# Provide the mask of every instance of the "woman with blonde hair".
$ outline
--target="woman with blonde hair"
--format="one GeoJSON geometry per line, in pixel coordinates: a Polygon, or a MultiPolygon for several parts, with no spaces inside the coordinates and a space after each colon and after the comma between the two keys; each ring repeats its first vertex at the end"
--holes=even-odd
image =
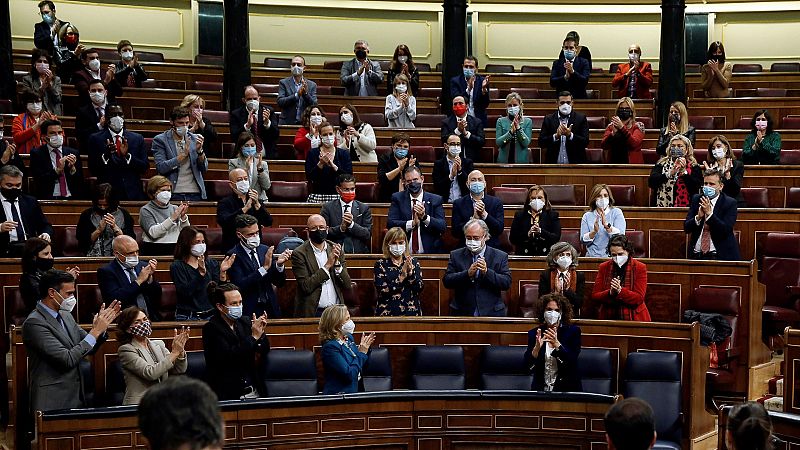
{"type": "Polygon", "coordinates": [[[614,206],[613,194],[606,184],[597,184],[593,188],[589,197],[589,211],[583,215],[581,223],[581,240],[587,249],[586,256],[595,257],[607,257],[607,247],[610,237],[619,234],[625,234],[626,228],[626,221],[621,209],[614,206]]]}
{"type": "Polygon", "coordinates": [[[660,207],[688,207],[692,196],[697,193],[703,181],[702,168],[697,162],[693,154],[693,148],[689,139],[685,135],[677,134],[669,140],[669,151],[667,155],[661,158],[654,166],[649,177],[648,183],[653,192],[653,205],[660,207]]]}
{"type": "Polygon", "coordinates": [[[369,349],[375,339],[375,333],[363,334],[360,343],[357,347],[353,337],[355,325],[346,306],[341,304],[328,306],[321,315],[319,325],[319,335],[322,346],[321,357],[324,369],[324,376],[325,382],[322,394],[356,393],[360,390],[361,371],[368,358],[369,349]]]}
{"type": "Polygon", "coordinates": [[[604,151],[605,162],[611,164],[644,164],[641,148],[644,137],[644,125],[636,120],[635,104],[630,97],[623,97],[618,101],[615,115],[611,117],[610,123],[606,129],[600,145],[604,151]]]}
{"type": "Polygon", "coordinates": [[[676,101],[670,105],[668,120],[668,125],[662,128],[659,133],[659,139],[656,147],[656,151],[659,156],[667,156],[671,139],[676,135],[682,135],[687,137],[693,146],[696,144],[696,132],[694,127],[689,124],[687,109],[682,102],[676,101]]]}
{"type": "Polygon", "coordinates": [[[507,115],[501,117],[497,120],[496,127],[496,144],[498,148],[497,163],[529,163],[529,158],[528,147],[531,141],[532,135],[532,120],[523,116],[523,98],[516,92],[510,92],[506,98],[505,102],[507,115]]]}
{"type": "Polygon", "coordinates": [[[217,133],[210,120],[202,118],[205,107],[205,102],[203,98],[196,94],[189,94],[184,97],[180,105],[188,109],[190,113],[190,125],[189,132],[196,134],[202,135],[204,140],[203,145],[206,149],[211,148],[211,145],[215,143],[217,139],[217,133]]]}
{"type": "Polygon", "coordinates": [[[420,297],[424,285],[421,268],[417,259],[411,256],[409,252],[406,233],[402,228],[394,227],[387,231],[383,241],[383,258],[377,260],[374,265],[374,281],[377,292],[375,316],[422,316],[420,297]]]}
{"type": "Polygon", "coordinates": [[[413,122],[416,118],[416,99],[409,89],[409,78],[404,74],[401,73],[395,76],[392,92],[386,97],[385,108],[385,115],[389,128],[414,128],[415,126],[413,122]]]}

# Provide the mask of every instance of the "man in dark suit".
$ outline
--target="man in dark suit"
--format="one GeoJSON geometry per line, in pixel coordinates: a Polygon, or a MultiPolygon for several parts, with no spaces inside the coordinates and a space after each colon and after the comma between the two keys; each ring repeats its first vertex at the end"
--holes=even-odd
{"type": "Polygon", "coordinates": [[[383,72],[378,62],[368,59],[369,49],[369,45],[367,41],[361,40],[357,40],[354,45],[354,52],[356,57],[349,61],[343,62],[340,72],[340,79],[342,84],[345,88],[345,95],[350,96],[378,96],[377,87],[383,82],[383,72]]]}
{"type": "Polygon", "coordinates": [[[321,214],[329,226],[328,235],[329,240],[341,245],[344,253],[371,253],[372,214],[368,205],[355,199],[356,191],[356,180],[352,174],[340,174],[337,180],[337,192],[341,198],[322,205],[321,214]]]}
{"type": "Polygon", "coordinates": [[[340,245],[328,240],[328,226],[324,217],[318,214],[314,214],[309,217],[307,221],[309,240],[298,246],[292,254],[292,268],[297,282],[294,313],[294,317],[320,317],[325,308],[332,305],[344,303],[343,290],[351,288],[351,280],[347,271],[344,253],[340,245]]]}
{"type": "Polygon", "coordinates": [[[463,64],[463,74],[452,78],[450,81],[450,98],[462,97],[467,107],[467,113],[471,116],[477,118],[481,121],[482,127],[486,128],[488,121],[486,110],[490,102],[489,93],[489,80],[490,76],[482,76],[477,74],[478,67],[478,62],[476,57],[470,55],[465,58],[463,64]]]}
{"type": "Polygon", "coordinates": [[[441,141],[446,143],[449,136],[453,134],[459,136],[464,156],[476,162],[485,162],[490,163],[494,161],[482,161],[480,158],[481,154],[481,150],[485,142],[484,129],[483,123],[478,119],[472,116],[468,115],[464,98],[459,95],[452,100],[453,108],[453,113],[443,120],[441,126],[441,141]]]}
{"type": "Polygon", "coordinates": [[[50,55],[54,55],[55,44],[58,42],[58,33],[62,25],[70,22],[66,21],[62,21],[56,17],[56,8],[53,2],[49,0],[42,0],[38,5],[41,16],[43,20],[34,26],[34,43],[36,48],[46,50],[50,55]]]}
{"type": "Polygon", "coordinates": [[[281,309],[272,285],[279,287],[284,285],[286,278],[284,263],[292,256],[292,250],[287,250],[273,257],[275,247],[261,244],[258,219],[248,214],[241,214],[236,217],[235,222],[236,232],[240,242],[227,253],[235,255],[235,260],[228,272],[228,276],[232,283],[239,287],[243,301],[243,314],[248,317],[253,314],[260,315],[266,313],[269,318],[281,318],[281,309]]]}
{"type": "Polygon", "coordinates": [[[35,181],[36,196],[39,200],[52,199],[71,199],[80,198],[83,194],[83,179],[81,159],[78,151],[64,145],[64,133],[60,121],[56,120],[47,120],[42,125],[43,139],[46,139],[47,143],[33,150],[30,156],[30,167],[31,175],[35,181]]]}
{"type": "Polygon", "coordinates": [[[93,98],[90,90],[91,84],[94,80],[102,80],[106,87],[107,91],[107,100],[113,103],[118,96],[122,96],[123,91],[122,87],[116,80],[115,76],[116,70],[115,65],[112,64],[108,66],[105,72],[102,71],[99,53],[96,49],[91,48],[81,52],[81,61],[84,67],[72,74],[72,81],[78,94],[78,102],[81,106],[93,103],[97,103],[93,98]]]}
{"type": "Polygon", "coordinates": [[[293,57],[291,64],[291,76],[280,80],[277,104],[281,108],[280,121],[280,125],[295,125],[302,124],[301,116],[306,107],[317,104],[317,84],[313,81],[306,79],[303,75],[305,67],[305,62],[304,57],[297,55],[293,57]]]}
{"type": "Polygon", "coordinates": [[[486,242],[490,247],[499,248],[499,237],[504,229],[504,222],[503,203],[499,198],[486,194],[486,182],[481,170],[472,170],[468,176],[468,183],[470,195],[465,195],[453,202],[452,213],[452,226],[451,231],[452,235],[460,240],[460,246],[465,245],[463,226],[471,219],[482,219],[489,227],[490,239],[486,242]]]}
{"type": "Polygon", "coordinates": [[[101,80],[92,80],[89,85],[89,90],[91,98],[90,102],[78,108],[76,115],[75,128],[79,149],[82,154],[88,154],[88,148],[89,138],[94,134],[105,129],[107,120],[106,111],[111,105],[107,98],[107,92],[105,83],[101,80]]]}
{"type": "Polygon", "coordinates": [[[446,155],[434,163],[432,175],[435,193],[443,198],[445,202],[452,203],[469,192],[467,185],[468,174],[472,172],[474,165],[471,159],[465,157],[461,158],[461,140],[459,136],[452,134],[447,139],[445,145],[446,155]]]}
{"type": "Polygon", "coordinates": [[[569,91],[575,99],[583,99],[587,98],[586,90],[591,70],[591,66],[588,60],[581,57],[577,56],[577,44],[574,37],[568,36],[563,42],[562,48],[564,57],[554,61],[551,69],[550,84],[555,90],[556,94],[565,91],[569,91]]]}
{"type": "Polygon", "coordinates": [[[141,179],[149,167],[149,162],[144,145],[144,139],[142,135],[125,129],[123,110],[119,105],[108,105],[106,112],[106,125],[104,129],[90,136],[88,147],[88,159],[89,169],[92,175],[97,177],[98,183],[107,183],[111,184],[119,200],[142,200],[146,199],[143,189],[141,179]]]}
{"type": "Polygon", "coordinates": [[[23,247],[27,237],[39,237],[49,242],[53,233],[53,229],[41,209],[36,198],[22,193],[23,174],[16,166],[7,165],[0,168],[0,202],[3,206],[0,210],[0,257],[21,257],[23,247]]]}
{"type": "Polygon", "coordinates": [[[442,197],[423,191],[424,176],[422,175],[419,167],[414,166],[407,169],[404,174],[405,190],[392,195],[388,216],[387,228],[400,227],[409,235],[409,249],[413,254],[434,253],[440,253],[442,245],[441,238],[446,228],[442,197]]]}
{"type": "Polygon", "coordinates": [[[722,174],[714,168],[704,172],[704,179],[703,194],[694,194],[684,225],[684,230],[691,235],[689,251],[689,259],[714,260],[740,260],[739,246],[734,233],[734,227],[738,212],[737,201],[722,192],[722,174]]]}
{"type": "Polygon", "coordinates": [[[544,117],[538,141],[540,146],[545,152],[545,163],[572,164],[579,164],[586,163],[586,150],[589,140],[589,127],[585,115],[574,111],[572,94],[567,91],[563,91],[558,94],[558,111],[544,117]]]}
{"type": "Polygon", "coordinates": [[[157,268],[157,260],[152,259],[147,262],[139,260],[139,246],[135,239],[126,235],[119,235],[112,242],[112,247],[114,254],[114,259],[108,264],[97,269],[97,280],[104,301],[109,303],[113,300],[119,300],[124,308],[135,306],[145,311],[151,321],[161,321],[160,307],[162,288],[154,276],[157,268]]]}
{"type": "Polygon", "coordinates": [[[84,357],[98,348],[107,338],[106,330],[120,313],[120,302],[116,301],[110,302],[108,308],[102,306],[96,316],[88,333],[76,323],[71,313],[77,302],[75,298],[76,287],[74,275],[60,270],[50,269],[43,274],[40,281],[40,299],[35,308],[27,317],[22,328],[23,342],[27,351],[30,386],[31,411],[46,411],[87,407],[80,368],[80,363],[84,357]]]}
{"type": "Polygon", "coordinates": [[[258,223],[259,239],[261,239],[261,227],[268,227],[272,225],[273,220],[265,204],[260,202],[258,198],[258,192],[250,188],[249,174],[244,169],[238,168],[229,172],[229,183],[232,193],[219,201],[217,208],[217,222],[222,230],[222,249],[231,249],[239,243],[236,220],[238,216],[245,214],[255,217],[258,223]]]}
{"type": "Polygon", "coordinates": [[[508,256],[505,252],[486,246],[489,230],[485,222],[479,219],[470,219],[464,227],[463,231],[466,238],[466,247],[455,250],[451,252],[443,283],[446,288],[456,290],[450,306],[452,316],[484,316],[503,317],[507,315],[507,308],[501,297],[501,292],[508,290],[511,284],[511,274],[508,263],[508,256]]]}
{"type": "Polygon", "coordinates": [[[229,117],[229,122],[232,140],[237,140],[240,134],[245,131],[252,133],[255,137],[258,152],[263,152],[266,159],[274,159],[276,155],[276,146],[279,136],[278,124],[274,117],[274,110],[266,104],[262,104],[257,90],[252,85],[244,88],[244,96],[242,100],[244,105],[231,111],[229,117]]]}

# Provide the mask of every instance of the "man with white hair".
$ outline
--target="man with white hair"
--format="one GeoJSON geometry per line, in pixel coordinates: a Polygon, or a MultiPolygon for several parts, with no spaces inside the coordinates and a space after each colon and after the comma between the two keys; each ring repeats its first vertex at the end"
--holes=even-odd
{"type": "Polygon", "coordinates": [[[368,59],[369,51],[369,45],[367,41],[363,40],[357,40],[354,45],[355,58],[349,61],[343,63],[341,70],[340,77],[342,84],[345,88],[346,95],[351,96],[378,96],[377,86],[383,82],[383,72],[378,62],[368,59]]]}
{"type": "Polygon", "coordinates": [[[108,264],[97,269],[97,278],[104,302],[108,304],[115,300],[119,300],[123,309],[132,306],[136,306],[145,312],[152,322],[162,320],[159,311],[162,289],[154,275],[157,269],[157,260],[140,261],[139,254],[139,246],[136,240],[126,235],[121,235],[114,238],[112,245],[114,259],[108,264]]]}

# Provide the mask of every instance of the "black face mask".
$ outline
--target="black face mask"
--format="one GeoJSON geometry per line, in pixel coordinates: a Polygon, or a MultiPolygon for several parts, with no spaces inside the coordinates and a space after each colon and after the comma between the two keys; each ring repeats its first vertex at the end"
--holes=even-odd
{"type": "Polygon", "coordinates": [[[422,183],[417,181],[415,181],[406,185],[406,188],[410,193],[415,194],[419,193],[422,188],[422,183]]]}
{"type": "Polygon", "coordinates": [[[52,258],[43,258],[37,257],[36,260],[36,266],[39,270],[46,271],[52,268],[54,264],[54,259],[52,258]]]}
{"type": "Polygon", "coordinates": [[[366,59],[367,53],[365,50],[356,50],[355,53],[357,59],[361,60],[366,59]]]}
{"type": "Polygon", "coordinates": [[[723,55],[713,55],[711,60],[715,60],[719,63],[717,64],[723,65],[725,61],[725,56],[723,55]]]}
{"type": "Polygon", "coordinates": [[[671,115],[670,113],[670,121],[677,124],[679,123],[681,119],[680,114],[676,113],[672,113],[671,115]]]}
{"type": "Polygon", "coordinates": [[[1,194],[7,199],[11,201],[15,201],[21,194],[21,189],[17,188],[0,188],[0,194],[1,194]]]}
{"type": "Polygon", "coordinates": [[[318,244],[322,244],[327,238],[327,230],[322,229],[324,230],[319,230],[309,231],[309,238],[313,243],[318,244]]]}
{"type": "Polygon", "coordinates": [[[617,116],[622,120],[626,120],[632,117],[632,110],[628,108],[621,108],[617,110],[617,116]]]}

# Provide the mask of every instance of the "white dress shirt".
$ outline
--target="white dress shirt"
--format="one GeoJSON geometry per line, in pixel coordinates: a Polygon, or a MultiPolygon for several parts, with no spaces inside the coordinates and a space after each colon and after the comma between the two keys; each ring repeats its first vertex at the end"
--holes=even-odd
{"type": "MultiPolygon", "coordinates": [[[[327,247],[327,242],[325,242],[322,249],[318,249],[312,242],[311,248],[313,249],[315,257],[319,267],[328,274],[328,278],[322,285],[318,307],[323,309],[327,307],[338,303],[338,299],[331,275],[329,271],[325,266],[328,260],[327,247]]],[[[339,267],[335,269],[336,274],[340,274],[343,268],[339,267]]]]}
{"type": "MultiPolygon", "coordinates": [[[[57,150],[53,148],[48,145],[47,147],[50,152],[50,159],[54,169],[57,171],[58,166],[56,162],[56,150],[60,151],[62,160],[65,156],[63,153],[63,147],[59,147],[57,150]]],[[[57,180],[54,185],[53,194],[54,197],[61,197],[60,183],[57,178],[57,180]]],[[[71,197],[72,195],[67,182],[66,182],[66,196],[71,197]]],[[[67,167],[65,165],[64,172],[64,176],[66,176],[67,167]]]]}
{"type": "MultiPolygon", "coordinates": [[[[24,223],[22,223],[22,216],[19,207],[18,199],[12,202],[4,197],[5,196],[0,195],[0,201],[2,205],[5,215],[7,221],[12,221],[13,219],[12,207],[17,209],[18,216],[20,219],[20,224],[23,228],[24,233],[24,223]]],[[[15,242],[20,240],[17,234],[16,227],[8,232],[10,242],[15,242]]]]}
{"type": "MultiPolygon", "coordinates": [[[[421,228],[423,225],[427,227],[430,224],[431,218],[429,214],[428,216],[424,221],[420,221],[420,225],[412,232],[417,235],[417,239],[419,244],[419,254],[425,253],[423,242],[421,236],[421,228]]],[[[420,190],[417,196],[410,195],[411,215],[414,216],[414,199],[418,203],[424,206],[423,197],[423,190],[420,190]]],[[[408,220],[406,223],[406,231],[412,231],[413,227],[413,220],[408,220]]],[[[413,253],[411,242],[411,238],[409,238],[409,251],[413,253]]]]}
{"type": "MultiPolygon", "coordinates": [[[[706,223],[710,219],[713,213],[716,203],[719,198],[719,194],[714,197],[715,198],[710,199],[712,212],[705,218],[706,223]]],[[[701,247],[702,237],[702,229],[701,232],[694,247],[694,251],[697,253],[702,253],[701,247]]],[[[709,252],[715,252],[716,250],[713,241],[711,239],[709,252]]],[[[703,224],[703,220],[696,220],[699,218],[695,215],[695,224],[699,225],[703,224]]]]}

